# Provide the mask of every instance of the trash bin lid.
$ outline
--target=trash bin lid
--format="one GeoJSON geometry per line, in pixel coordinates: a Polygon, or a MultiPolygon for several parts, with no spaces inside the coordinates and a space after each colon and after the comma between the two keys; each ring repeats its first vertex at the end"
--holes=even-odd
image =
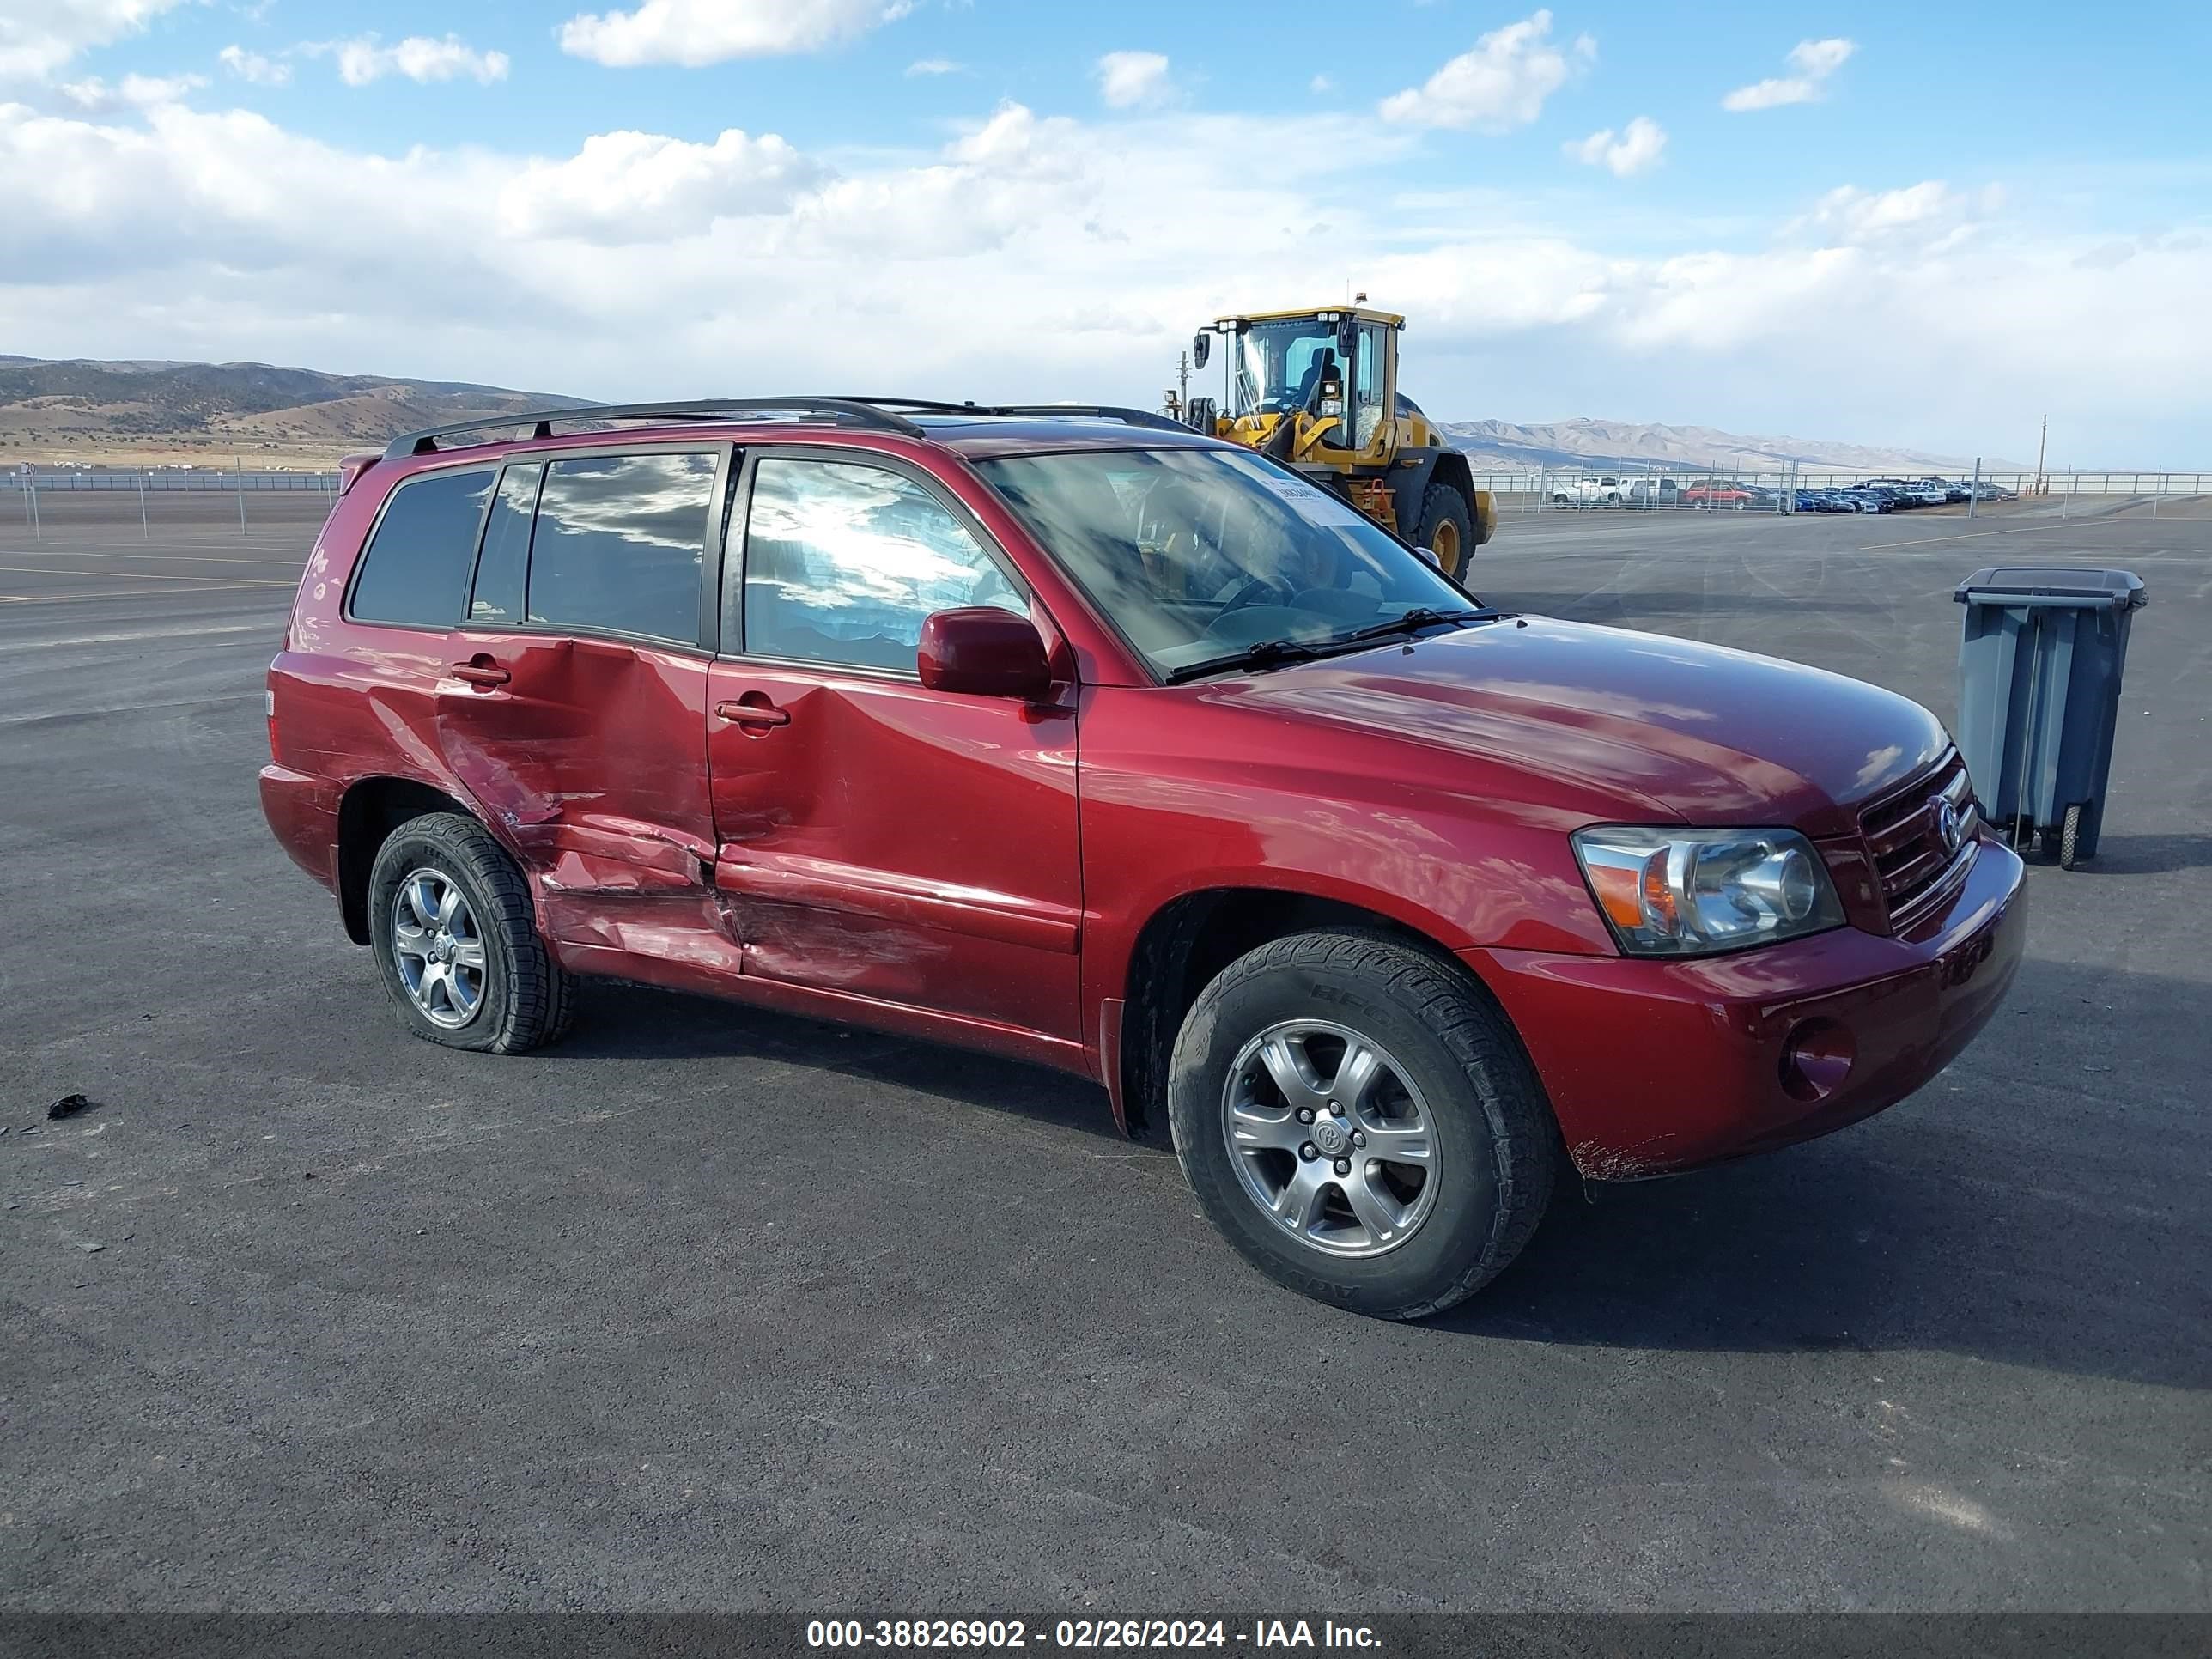
{"type": "Polygon", "coordinates": [[[2142,580],[2132,572],[2118,569],[2077,567],[2014,567],[1986,568],[1974,572],[1954,591],[1954,602],[2003,603],[2030,605],[2038,602],[2073,606],[2101,604],[2116,608],[2140,608],[2147,604],[2147,592],[2142,580]]]}

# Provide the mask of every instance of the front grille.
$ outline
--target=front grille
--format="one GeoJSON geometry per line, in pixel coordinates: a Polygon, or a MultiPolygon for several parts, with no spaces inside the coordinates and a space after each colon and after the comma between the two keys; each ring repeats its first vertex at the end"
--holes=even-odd
{"type": "Polygon", "coordinates": [[[1863,811],[1860,824],[1893,932],[1903,932],[1950,894],[1972,863],[1979,817],[1963,759],[1953,750],[1934,768],[1863,811]],[[1942,830],[1946,804],[1957,819],[1957,840],[1948,843],[1942,830]]]}

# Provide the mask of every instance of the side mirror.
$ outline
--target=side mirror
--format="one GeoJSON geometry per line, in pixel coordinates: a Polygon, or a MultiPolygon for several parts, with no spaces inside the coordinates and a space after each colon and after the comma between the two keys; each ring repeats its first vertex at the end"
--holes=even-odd
{"type": "Polygon", "coordinates": [[[1434,548],[1427,546],[1417,546],[1414,550],[1420,557],[1439,571],[1443,570],[1443,562],[1441,556],[1434,548]]]}
{"type": "Polygon", "coordinates": [[[1043,641],[1028,617],[994,606],[969,606],[939,611],[924,619],[917,650],[917,668],[923,686],[939,691],[1035,700],[1048,693],[1053,679],[1043,641]]]}
{"type": "Polygon", "coordinates": [[[1201,370],[1206,367],[1210,358],[1212,335],[1211,331],[1200,331],[1194,337],[1192,353],[1194,366],[1201,370]]]}

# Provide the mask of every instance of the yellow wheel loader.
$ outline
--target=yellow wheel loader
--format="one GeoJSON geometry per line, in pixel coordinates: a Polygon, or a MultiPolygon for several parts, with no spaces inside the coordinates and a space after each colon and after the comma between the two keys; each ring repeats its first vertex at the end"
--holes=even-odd
{"type": "Polygon", "coordinates": [[[1492,538],[1498,520],[1491,492],[1474,489],[1467,460],[1398,387],[1398,337],[1404,318],[1358,305],[1222,317],[1194,337],[1192,359],[1203,370],[1220,336],[1227,361],[1224,398],[1194,397],[1176,412],[1186,424],[1250,447],[1329,488],[1374,520],[1419,547],[1431,550],[1448,574],[1462,576],[1472,551],[1492,538]]]}

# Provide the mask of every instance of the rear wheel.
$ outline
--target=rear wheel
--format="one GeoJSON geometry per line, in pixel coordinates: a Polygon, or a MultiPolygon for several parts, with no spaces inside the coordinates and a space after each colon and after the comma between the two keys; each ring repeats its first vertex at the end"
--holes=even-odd
{"type": "Polygon", "coordinates": [[[536,930],[533,909],[521,872],[482,824],[456,813],[418,817],[399,826],[380,848],[370,873],[368,908],[373,951],[402,1025],[427,1040],[455,1048],[502,1054],[521,1052],[559,1039],[573,1018],[573,981],[553,959],[536,930]]]}
{"type": "Polygon", "coordinates": [[[1241,957],[1201,993],[1179,1035],[1170,1073],[1169,1109],[1177,1153],[1202,1208],[1238,1252],[1281,1285],[1370,1316],[1407,1320],[1437,1311],[1468,1296],[1504,1269],[1531,1235],[1550,1198],[1555,1132],[1532,1069],[1504,1019],[1450,969],[1397,942],[1374,935],[1315,933],[1275,940],[1241,957]]]}
{"type": "Polygon", "coordinates": [[[1455,579],[1461,575],[1474,543],[1472,515],[1466,498],[1450,484],[1433,483],[1425,492],[1417,544],[1435,550],[1440,568],[1455,579]]]}

